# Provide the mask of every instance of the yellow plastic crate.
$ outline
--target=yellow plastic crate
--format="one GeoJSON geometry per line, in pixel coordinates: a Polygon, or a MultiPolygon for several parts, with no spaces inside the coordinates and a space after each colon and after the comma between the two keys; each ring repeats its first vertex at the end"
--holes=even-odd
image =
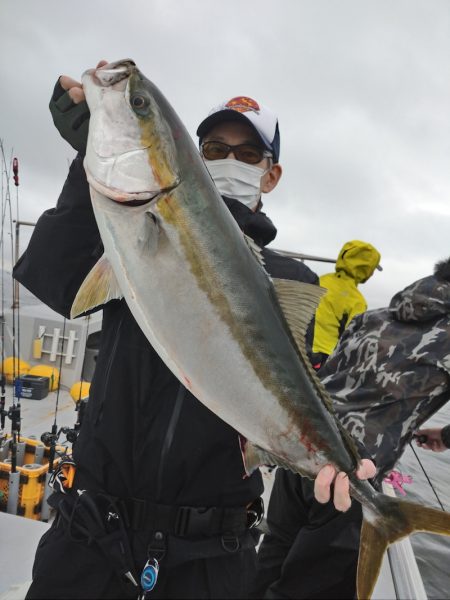
{"type": "MultiPolygon", "coordinates": [[[[35,520],[40,520],[42,508],[42,504],[45,488],[45,479],[49,466],[49,458],[50,448],[45,445],[42,465],[35,463],[36,448],[43,443],[33,439],[21,437],[20,441],[26,443],[25,452],[25,457],[23,466],[17,466],[17,470],[20,474],[19,495],[17,514],[35,520]]],[[[4,512],[6,511],[9,493],[9,475],[11,471],[10,459],[8,462],[0,462],[0,510],[4,512]]],[[[60,454],[65,453],[67,449],[62,446],[57,446],[56,449],[60,454]]],[[[54,467],[59,463],[60,457],[56,456],[54,462],[54,467]]]]}

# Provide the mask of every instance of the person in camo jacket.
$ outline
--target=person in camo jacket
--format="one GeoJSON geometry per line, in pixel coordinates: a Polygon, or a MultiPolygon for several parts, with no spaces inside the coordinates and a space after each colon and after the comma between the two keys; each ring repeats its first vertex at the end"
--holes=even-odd
{"type": "Polygon", "coordinates": [[[342,337],[338,346],[320,373],[323,382],[332,396],[334,407],[345,427],[363,445],[377,465],[376,481],[381,482],[386,473],[392,469],[408,443],[412,440],[417,429],[450,399],[450,258],[435,265],[434,274],[413,283],[393,296],[389,307],[369,311],[356,317],[342,337]]]}
{"type": "MultiPolygon", "coordinates": [[[[388,307],[369,311],[355,317],[340,339],[336,349],[318,373],[332,398],[334,407],[344,426],[365,449],[378,466],[374,483],[378,486],[400,457],[405,447],[415,436],[427,435],[427,442],[417,436],[417,442],[425,448],[441,450],[450,445],[450,425],[441,429],[417,429],[450,399],[450,259],[437,263],[433,274],[415,282],[396,294],[388,307]]],[[[356,579],[361,521],[361,506],[355,501],[346,513],[338,513],[330,502],[323,504],[314,497],[312,483],[307,479],[283,469],[277,469],[267,515],[267,523],[270,533],[265,535],[259,550],[257,570],[251,598],[282,598],[315,600],[353,598],[356,592],[356,579]]]]}

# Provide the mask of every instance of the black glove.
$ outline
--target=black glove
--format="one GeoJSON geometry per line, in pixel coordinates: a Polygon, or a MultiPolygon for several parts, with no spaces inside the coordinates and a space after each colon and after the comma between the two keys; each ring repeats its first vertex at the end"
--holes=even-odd
{"type": "Polygon", "coordinates": [[[61,85],[58,78],[49,106],[50,110],[55,125],[62,137],[77,151],[85,154],[86,150],[90,113],[86,100],[77,104],[73,102],[68,93],[61,85]]]}

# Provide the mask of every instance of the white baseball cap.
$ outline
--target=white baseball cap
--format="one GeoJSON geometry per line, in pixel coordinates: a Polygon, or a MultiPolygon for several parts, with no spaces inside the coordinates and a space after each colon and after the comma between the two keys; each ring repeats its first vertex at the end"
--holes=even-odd
{"type": "Polygon", "coordinates": [[[206,118],[202,121],[198,127],[197,132],[201,142],[205,135],[216,125],[222,122],[235,120],[249,123],[255,131],[263,144],[272,154],[274,162],[278,162],[280,151],[280,137],[277,117],[269,108],[260,104],[253,99],[245,96],[237,96],[220,104],[212,109],[206,118]]]}

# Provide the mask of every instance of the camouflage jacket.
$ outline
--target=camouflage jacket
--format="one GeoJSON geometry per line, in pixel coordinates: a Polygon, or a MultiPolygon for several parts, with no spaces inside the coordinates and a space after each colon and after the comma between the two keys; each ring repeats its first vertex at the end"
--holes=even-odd
{"type": "Polygon", "coordinates": [[[346,428],[357,440],[363,444],[376,463],[379,470],[377,476],[378,482],[392,468],[411,439],[414,431],[450,399],[450,283],[431,275],[414,283],[395,295],[388,308],[372,310],[357,316],[344,333],[336,349],[320,371],[322,380],[332,397],[336,412],[346,428]]]}

